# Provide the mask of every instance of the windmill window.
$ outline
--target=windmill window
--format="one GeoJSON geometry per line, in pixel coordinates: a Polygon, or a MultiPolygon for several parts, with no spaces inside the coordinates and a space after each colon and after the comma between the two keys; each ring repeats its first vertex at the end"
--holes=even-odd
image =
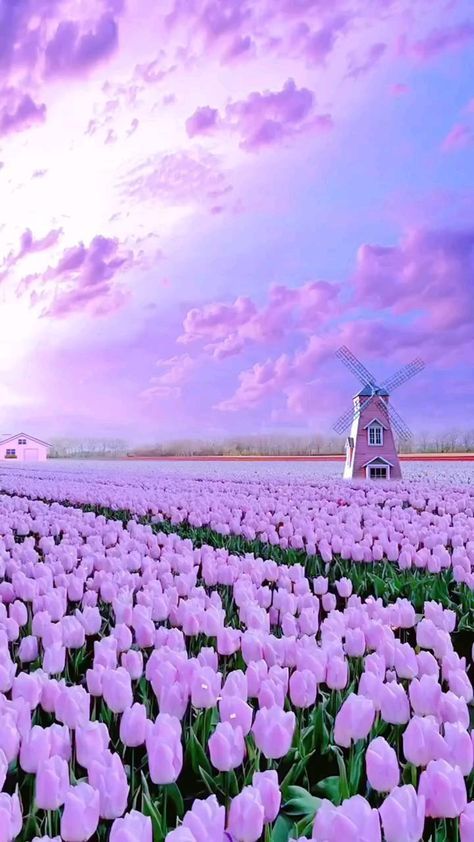
{"type": "Polygon", "coordinates": [[[370,479],[387,479],[387,467],[383,466],[378,466],[376,467],[370,467],[370,479]]]}
{"type": "Polygon", "coordinates": [[[18,444],[21,445],[26,445],[26,438],[19,438],[18,440],[18,444]]]}
{"type": "Polygon", "coordinates": [[[368,428],[368,441],[369,445],[374,446],[379,446],[383,445],[383,428],[379,425],[373,425],[368,428]]]}
{"type": "Polygon", "coordinates": [[[11,458],[17,457],[16,456],[16,449],[14,448],[7,448],[6,451],[6,457],[11,458]]]}

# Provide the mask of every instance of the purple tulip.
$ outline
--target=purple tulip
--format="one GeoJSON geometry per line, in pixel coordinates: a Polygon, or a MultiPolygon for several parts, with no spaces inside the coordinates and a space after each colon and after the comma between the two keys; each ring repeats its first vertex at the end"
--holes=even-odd
{"type": "Polygon", "coordinates": [[[233,728],[228,722],[222,722],[217,724],[215,731],[210,737],[208,741],[208,745],[211,761],[214,767],[220,771],[227,772],[240,766],[243,762],[246,750],[244,736],[241,727],[233,728]]]}
{"type": "Polygon", "coordinates": [[[88,784],[81,782],[75,786],[71,787],[65,798],[64,808],[61,820],[61,837],[64,842],[87,842],[96,831],[99,823],[99,793],[88,784]]]}
{"type": "Polygon", "coordinates": [[[454,818],[460,815],[466,807],[467,801],[466,787],[462,773],[458,766],[453,767],[443,759],[430,761],[420,777],[418,792],[425,797],[426,805],[426,816],[434,818],[454,818]]]}
{"type": "Polygon", "coordinates": [[[36,777],[36,803],[39,808],[45,810],[56,810],[64,804],[65,798],[69,788],[69,769],[67,761],[57,756],[54,756],[40,763],[36,777]]]}
{"type": "Polygon", "coordinates": [[[307,669],[297,670],[292,673],[289,684],[289,693],[292,704],[296,707],[303,708],[307,708],[315,704],[317,692],[317,686],[315,674],[307,669]]]}
{"type": "Polygon", "coordinates": [[[232,837],[235,842],[257,842],[260,838],[263,832],[265,812],[261,799],[259,791],[253,786],[246,786],[237,796],[232,799],[229,810],[228,829],[232,837]]]}
{"type": "Polygon", "coordinates": [[[431,760],[443,758],[446,751],[446,747],[443,739],[439,732],[439,727],[435,718],[430,716],[425,717],[413,716],[403,734],[403,750],[406,760],[416,766],[426,767],[431,760]]]}
{"type": "Polygon", "coordinates": [[[219,702],[219,714],[222,722],[228,722],[233,728],[240,727],[245,737],[251,731],[253,716],[253,709],[248,703],[238,696],[229,696],[225,695],[219,702]]]}
{"type": "Polygon", "coordinates": [[[381,838],[380,822],[377,810],[371,808],[367,801],[359,794],[343,802],[341,806],[337,807],[323,798],[315,819],[312,838],[316,842],[340,842],[344,839],[353,842],[380,842],[381,838]]]}
{"type": "Polygon", "coordinates": [[[154,723],[147,726],[146,745],[151,780],[156,784],[166,784],[175,782],[181,771],[183,760],[183,753],[181,741],[181,723],[176,717],[163,713],[158,715],[154,723]]]}
{"type": "Polygon", "coordinates": [[[396,752],[387,742],[383,737],[376,737],[368,746],[365,757],[367,777],[371,787],[377,791],[382,792],[390,792],[393,788],[398,786],[400,776],[400,772],[396,752]]]}
{"type": "Polygon", "coordinates": [[[99,759],[108,748],[110,740],[109,732],[105,723],[94,721],[87,721],[86,723],[77,727],[75,733],[75,743],[77,759],[80,765],[87,769],[92,761],[99,759]]]}
{"type": "MultiPolygon", "coordinates": [[[[224,832],[225,822],[225,808],[219,805],[216,797],[213,795],[203,800],[196,799],[193,803],[192,808],[184,815],[182,828],[191,834],[192,842],[207,842],[211,839],[217,842],[223,842],[226,837],[224,832]]],[[[171,834],[168,838],[172,839],[171,834]]]]}
{"type": "Polygon", "coordinates": [[[406,785],[394,788],[384,801],[379,810],[386,842],[420,842],[423,834],[425,819],[425,800],[423,795],[418,795],[412,785],[406,785]]]}
{"type": "Polygon", "coordinates": [[[19,798],[17,794],[10,795],[0,792],[0,831],[5,842],[10,842],[15,839],[21,833],[23,822],[19,798]]]}
{"type": "Polygon", "coordinates": [[[281,795],[278,780],[277,772],[273,770],[268,770],[264,772],[255,772],[252,778],[252,785],[258,792],[264,808],[264,824],[273,822],[277,817],[280,809],[281,801],[281,795]]]}
{"type": "Polygon", "coordinates": [[[460,825],[460,842],[474,842],[474,801],[470,801],[467,805],[463,812],[461,813],[459,825],[460,825]]]}
{"type": "Polygon", "coordinates": [[[128,747],[136,747],[145,743],[147,724],[147,715],[146,708],[143,704],[135,703],[123,712],[120,723],[120,738],[123,744],[128,747]]]}
{"type": "Polygon", "coordinates": [[[110,842],[152,842],[152,823],[150,817],[144,815],[136,810],[132,810],[121,818],[116,818],[112,825],[109,838],[110,842]]]}
{"type": "Polygon", "coordinates": [[[296,724],[295,714],[291,712],[285,712],[277,705],[270,708],[261,708],[256,714],[252,731],[257,746],[267,759],[278,759],[287,754],[291,746],[296,724]]]}
{"type": "Polygon", "coordinates": [[[121,713],[133,704],[133,695],[130,676],[126,669],[121,666],[116,669],[106,669],[103,676],[102,683],[102,690],[104,700],[110,709],[116,714],[121,713]]]}
{"type": "Polygon", "coordinates": [[[89,782],[99,794],[99,809],[100,817],[104,819],[114,819],[122,816],[126,808],[129,794],[129,786],[123,764],[118,754],[106,750],[99,758],[92,760],[88,767],[88,778],[89,782]]]}
{"type": "Polygon", "coordinates": [[[344,702],[336,716],[334,728],[334,739],[337,744],[345,747],[349,747],[352,741],[356,742],[367,737],[373,725],[375,714],[374,706],[370,699],[351,693],[344,702]]]}

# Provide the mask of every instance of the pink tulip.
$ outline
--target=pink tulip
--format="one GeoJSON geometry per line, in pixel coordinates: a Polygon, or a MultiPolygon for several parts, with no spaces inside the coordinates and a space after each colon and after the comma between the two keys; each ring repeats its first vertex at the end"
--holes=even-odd
{"type": "Polygon", "coordinates": [[[245,737],[251,731],[253,716],[253,709],[248,703],[238,696],[230,696],[224,695],[219,704],[219,714],[222,722],[228,722],[233,728],[240,727],[245,737]]]}
{"type": "Polygon", "coordinates": [[[361,795],[357,795],[344,801],[341,806],[336,807],[330,802],[324,799],[321,803],[314,822],[312,839],[316,842],[341,842],[346,839],[352,842],[380,842],[381,838],[380,822],[377,810],[371,808],[367,801],[361,795]]]}
{"type": "Polygon", "coordinates": [[[228,722],[222,722],[217,724],[215,731],[210,737],[208,741],[208,745],[211,761],[214,767],[222,772],[227,772],[240,766],[243,762],[246,750],[244,736],[241,727],[233,728],[228,722]]]}
{"type": "Polygon", "coordinates": [[[36,777],[36,802],[39,808],[45,810],[56,810],[64,804],[65,798],[69,788],[69,769],[67,761],[57,756],[53,756],[45,761],[40,763],[36,777]]]}
{"type": "Polygon", "coordinates": [[[367,737],[372,727],[375,715],[375,711],[374,706],[370,699],[351,693],[346,699],[337,714],[335,719],[334,732],[334,739],[337,744],[345,747],[349,747],[352,741],[356,742],[367,737]]]}
{"type": "Polygon", "coordinates": [[[10,795],[0,792],[0,832],[2,835],[2,841],[9,842],[15,839],[20,833],[22,828],[23,822],[19,798],[17,794],[10,795]]]}
{"type": "Polygon", "coordinates": [[[278,773],[272,769],[264,772],[255,772],[252,778],[252,785],[258,792],[264,808],[264,823],[266,824],[275,821],[279,813],[281,802],[281,795],[278,780],[278,773]]]}
{"type": "Polygon", "coordinates": [[[329,688],[333,690],[343,690],[347,685],[349,674],[347,661],[342,657],[335,656],[330,658],[328,661],[326,673],[326,682],[329,688]]]}
{"type": "Polygon", "coordinates": [[[460,816],[460,842],[474,842],[474,801],[470,801],[460,816]]]}
{"type": "Polygon", "coordinates": [[[403,686],[395,682],[384,684],[382,691],[381,698],[381,715],[385,722],[392,724],[405,724],[410,719],[410,708],[407,694],[403,686]]]}
{"type": "Polygon", "coordinates": [[[289,684],[289,693],[292,704],[296,707],[303,708],[307,708],[314,705],[317,693],[317,686],[315,674],[306,668],[301,670],[296,670],[292,673],[289,684]]]}
{"type": "Polygon", "coordinates": [[[131,810],[130,812],[125,814],[122,818],[116,818],[112,825],[109,838],[110,842],[152,842],[152,823],[150,818],[135,810],[131,810]]]}
{"type": "Polygon", "coordinates": [[[453,766],[458,766],[461,770],[463,776],[467,777],[471,773],[474,763],[474,752],[473,743],[470,735],[466,729],[459,723],[446,723],[444,727],[444,739],[446,748],[444,758],[453,766]]]}
{"type": "Polygon", "coordinates": [[[64,842],[87,842],[96,831],[99,823],[99,793],[88,784],[81,782],[75,786],[71,787],[65,798],[64,808],[61,820],[61,837],[64,842]]]}
{"type": "Polygon", "coordinates": [[[92,760],[88,767],[88,778],[89,782],[99,794],[100,801],[99,806],[99,813],[101,818],[110,820],[122,816],[126,808],[129,794],[129,787],[123,764],[118,754],[106,750],[99,758],[92,760]]]}
{"type": "Polygon", "coordinates": [[[90,705],[90,697],[84,688],[78,685],[67,687],[63,685],[58,694],[56,701],[55,711],[57,719],[68,726],[72,730],[81,725],[85,724],[89,721],[90,705]]]}
{"type": "Polygon", "coordinates": [[[423,834],[425,819],[425,797],[417,794],[413,786],[407,785],[394,788],[384,801],[379,810],[386,842],[420,842],[423,834]]]}
{"type": "Polygon", "coordinates": [[[120,739],[125,746],[134,747],[144,744],[146,736],[147,722],[147,714],[145,706],[139,703],[134,703],[131,707],[126,709],[122,715],[120,725],[120,739]]]}
{"type": "Polygon", "coordinates": [[[444,757],[446,750],[445,744],[443,739],[439,732],[439,727],[435,718],[430,716],[425,717],[413,716],[403,734],[403,750],[406,760],[416,766],[426,767],[431,760],[444,757]]]}
{"type": "Polygon", "coordinates": [[[151,780],[157,784],[165,784],[175,782],[181,771],[183,760],[183,751],[181,741],[181,722],[175,717],[164,713],[158,715],[154,723],[148,726],[146,738],[146,746],[151,780]]]}
{"type": "Polygon", "coordinates": [[[102,691],[104,700],[110,709],[116,714],[121,713],[133,704],[133,695],[130,676],[126,669],[119,667],[116,669],[107,669],[103,675],[102,684],[102,691]]]}
{"type": "MultiPolygon", "coordinates": [[[[191,810],[188,810],[183,819],[182,829],[191,835],[192,842],[207,842],[211,839],[217,842],[224,842],[225,812],[224,806],[220,806],[215,796],[213,795],[203,800],[196,799],[193,803],[191,810]]],[[[165,839],[175,840],[171,833],[165,839]]]]}
{"type": "Polygon", "coordinates": [[[252,731],[257,746],[268,759],[277,759],[282,757],[287,754],[291,746],[296,724],[295,714],[292,712],[285,712],[278,706],[274,706],[270,708],[261,708],[256,714],[252,731]]]}
{"type": "Polygon", "coordinates": [[[241,793],[232,799],[229,811],[228,830],[232,837],[237,842],[257,842],[260,838],[263,832],[265,812],[264,807],[261,800],[259,791],[254,786],[245,786],[241,793]]]}
{"type": "Polygon", "coordinates": [[[92,761],[99,759],[108,748],[110,740],[109,732],[105,723],[94,721],[87,721],[86,723],[77,727],[75,733],[75,742],[77,759],[80,765],[87,769],[92,761]]]}
{"type": "Polygon", "coordinates": [[[453,767],[443,759],[430,761],[420,777],[418,792],[426,798],[426,816],[434,818],[454,818],[460,815],[466,807],[467,801],[466,787],[462,773],[458,766],[453,767]]]}
{"type": "Polygon", "coordinates": [[[369,782],[372,788],[380,792],[390,792],[393,788],[398,786],[400,776],[400,772],[396,752],[387,742],[383,737],[376,737],[368,746],[365,757],[367,776],[369,782]]]}

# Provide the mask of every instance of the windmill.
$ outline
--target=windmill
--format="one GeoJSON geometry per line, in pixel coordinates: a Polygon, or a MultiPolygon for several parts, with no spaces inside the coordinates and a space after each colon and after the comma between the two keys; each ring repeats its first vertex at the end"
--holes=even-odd
{"type": "Polygon", "coordinates": [[[350,428],[350,432],[346,442],[346,459],[343,478],[396,479],[402,476],[395,442],[394,432],[402,442],[408,440],[412,434],[400,415],[389,402],[390,393],[412,378],[424,368],[424,362],[418,357],[379,385],[372,374],[352,353],[346,346],[342,346],[335,354],[362,384],[362,389],[353,397],[353,407],[345,412],[332,428],[340,435],[350,428]]]}

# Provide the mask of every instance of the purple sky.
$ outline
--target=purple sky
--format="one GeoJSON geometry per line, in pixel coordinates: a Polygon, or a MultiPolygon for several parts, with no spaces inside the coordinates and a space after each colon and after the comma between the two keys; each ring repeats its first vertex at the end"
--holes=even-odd
{"type": "Polygon", "coordinates": [[[474,425],[474,13],[469,0],[175,0],[0,0],[0,306],[0,389],[3,430],[23,430],[48,438],[59,435],[121,435],[133,443],[187,435],[219,438],[230,434],[273,431],[329,433],[336,418],[348,405],[357,384],[333,356],[343,342],[382,378],[420,354],[428,368],[393,398],[409,426],[416,431],[474,425]]]}

